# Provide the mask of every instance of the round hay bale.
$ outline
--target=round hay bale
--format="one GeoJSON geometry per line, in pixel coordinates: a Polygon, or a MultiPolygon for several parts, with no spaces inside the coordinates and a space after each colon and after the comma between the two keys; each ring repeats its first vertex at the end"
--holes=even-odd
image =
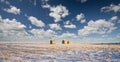
{"type": "Polygon", "coordinates": [[[69,40],[68,42],[67,40],[67,44],[70,44],[69,40]]]}
{"type": "Polygon", "coordinates": [[[62,40],[62,44],[68,44],[68,41],[66,40],[62,40]]]}
{"type": "Polygon", "coordinates": [[[50,44],[56,44],[56,41],[54,40],[50,40],[50,44]]]}

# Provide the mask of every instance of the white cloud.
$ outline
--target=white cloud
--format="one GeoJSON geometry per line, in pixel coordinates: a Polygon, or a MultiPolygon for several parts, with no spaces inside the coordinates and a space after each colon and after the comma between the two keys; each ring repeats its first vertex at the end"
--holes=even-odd
{"type": "Polygon", "coordinates": [[[44,29],[32,29],[30,32],[33,34],[35,34],[33,35],[39,38],[51,38],[55,36],[56,36],[56,32],[52,30],[49,29],[45,31],[44,29]]]}
{"type": "Polygon", "coordinates": [[[48,4],[44,4],[46,5],[42,5],[42,8],[48,8],[52,7],[48,4]]]}
{"type": "Polygon", "coordinates": [[[11,19],[13,20],[7,19],[9,18],[3,19],[0,15],[0,41],[26,41],[24,42],[29,41],[41,41],[39,40],[45,41],[49,40],[54,37],[55,37],[57,33],[55,31],[48,29],[49,30],[39,29],[33,29],[29,31],[29,33],[27,32],[25,28],[27,27],[23,24],[19,22],[18,23],[16,19],[11,19]],[[28,34],[31,33],[33,35],[28,34]]]}
{"type": "Polygon", "coordinates": [[[50,9],[51,13],[50,11],[49,16],[53,17],[54,18],[54,22],[58,22],[62,20],[61,19],[67,16],[68,14],[69,16],[69,12],[68,9],[64,6],[60,5],[56,6],[51,6],[48,4],[44,5],[42,5],[43,8],[47,8],[50,9]]]}
{"type": "Polygon", "coordinates": [[[27,18],[29,19],[27,20],[30,20],[32,24],[38,27],[44,27],[45,25],[42,21],[37,19],[36,17],[31,16],[27,18]]]}
{"type": "Polygon", "coordinates": [[[85,23],[86,21],[86,19],[84,19],[79,22],[81,23],[85,23]]]}
{"type": "Polygon", "coordinates": [[[120,23],[120,21],[118,20],[120,20],[118,16],[114,16],[110,18],[109,21],[116,24],[116,23],[120,23]]]}
{"type": "Polygon", "coordinates": [[[104,12],[108,12],[112,11],[116,13],[119,12],[120,12],[120,4],[116,5],[112,4],[110,6],[106,6],[101,8],[101,11],[104,12]]]}
{"type": "Polygon", "coordinates": [[[81,20],[85,17],[83,13],[81,13],[77,15],[76,18],[77,20],[81,20]]]}
{"type": "Polygon", "coordinates": [[[118,16],[114,16],[112,17],[111,17],[109,21],[113,23],[116,23],[118,19],[118,16]]]}
{"type": "Polygon", "coordinates": [[[100,20],[92,21],[92,20],[88,22],[88,26],[84,26],[84,28],[79,30],[78,31],[78,35],[85,36],[89,35],[90,34],[102,34],[111,33],[114,29],[115,31],[116,27],[114,27],[114,24],[103,19],[98,19],[100,20]]]}
{"type": "Polygon", "coordinates": [[[55,24],[49,24],[50,28],[53,29],[58,30],[62,30],[62,29],[59,24],[53,23],[55,24]]]}
{"type": "Polygon", "coordinates": [[[86,21],[85,17],[83,13],[81,13],[76,16],[77,21],[80,21],[80,23],[85,23],[86,21]]]}
{"type": "Polygon", "coordinates": [[[4,9],[3,10],[9,13],[16,14],[20,14],[21,10],[20,12],[20,9],[14,6],[10,6],[10,8],[4,9]]]}
{"type": "Polygon", "coordinates": [[[67,25],[70,24],[71,24],[71,23],[68,19],[66,22],[63,23],[67,25]]]}
{"type": "Polygon", "coordinates": [[[66,32],[68,33],[64,33],[57,38],[61,38],[64,39],[69,38],[76,38],[77,36],[73,33],[72,33],[66,32]]]}
{"type": "Polygon", "coordinates": [[[28,35],[26,31],[25,30],[26,26],[23,24],[19,22],[18,23],[16,19],[9,20],[11,19],[5,18],[7,19],[2,19],[1,15],[0,17],[0,33],[1,33],[3,37],[23,37],[27,35],[28,35]]]}
{"type": "Polygon", "coordinates": [[[72,24],[69,20],[65,22],[64,23],[64,27],[67,28],[76,28],[76,25],[72,24]]]}
{"type": "Polygon", "coordinates": [[[113,16],[110,20],[115,21],[113,20],[118,20],[118,16],[113,16]]]}
{"type": "Polygon", "coordinates": [[[65,28],[76,28],[76,25],[72,24],[68,25],[64,25],[65,28]]]}
{"type": "Polygon", "coordinates": [[[86,0],[80,0],[82,2],[80,3],[84,3],[88,1],[86,0]]]}

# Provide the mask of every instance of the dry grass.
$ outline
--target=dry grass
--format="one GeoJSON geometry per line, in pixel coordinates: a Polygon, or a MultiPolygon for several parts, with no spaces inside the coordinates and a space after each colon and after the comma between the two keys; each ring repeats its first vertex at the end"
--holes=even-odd
{"type": "Polygon", "coordinates": [[[114,52],[118,52],[119,54],[120,50],[120,46],[118,45],[100,45],[84,44],[67,44],[69,45],[65,44],[58,44],[52,45],[48,44],[34,43],[8,43],[2,42],[4,43],[0,43],[0,59],[2,59],[2,62],[6,62],[7,60],[19,62],[26,62],[26,60],[38,59],[40,60],[44,58],[54,58],[65,59],[67,60],[68,58],[69,57],[72,60],[87,60],[91,58],[92,56],[88,54],[88,56],[84,56],[80,57],[74,56],[75,55],[80,54],[86,54],[86,52],[90,53],[92,52],[96,52],[96,53],[94,56],[96,57],[97,56],[98,58],[99,54],[96,54],[100,52],[103,52],[104,49],[107,49],[108,51],[109,52],[105,52],[105,57],[110,56],[108,55],[113,55],[111,54],[113,53],[108,50],[113,50],[114,52]],[[73,56],[71,56],[70,55],[74,52],[74,54],[73,56]],[[56,57],[55,55],[57,54],[58,56],[56,57]],[[65,57],[64,55],[65,55],[66,55],[65,57]],[[67,56],[68,55],[68,56],[67,58],[67,56]]]}

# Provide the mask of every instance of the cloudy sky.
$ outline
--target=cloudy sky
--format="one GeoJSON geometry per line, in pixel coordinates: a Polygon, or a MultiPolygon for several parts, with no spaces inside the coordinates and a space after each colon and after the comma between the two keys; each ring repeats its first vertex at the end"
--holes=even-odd
{"type": "Polygon", "coordinates": [[[60,42],[62,39],[66,39],[72,41],[70,42],[79,43],[116,43],[116,42],[120,43],[120,0],[77,0],[0,0],[0,41],[3,42],[9,41],[10,42],[49,42],[49,40],[54,39],[58,41],[56,42],[60,42]]]}

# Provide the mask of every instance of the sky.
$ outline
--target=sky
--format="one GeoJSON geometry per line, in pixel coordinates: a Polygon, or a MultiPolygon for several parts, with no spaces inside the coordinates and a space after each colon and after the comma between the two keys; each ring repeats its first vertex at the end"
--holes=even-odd
{"type": "Polygon", "coordinates": [[[50,41],[51,40],[56,40],[59,44],[63,39],[71,41],[73,43],[120,43],[120,0],[0,0],[0,42],[41,42],[45,43],[50,41]]]}

